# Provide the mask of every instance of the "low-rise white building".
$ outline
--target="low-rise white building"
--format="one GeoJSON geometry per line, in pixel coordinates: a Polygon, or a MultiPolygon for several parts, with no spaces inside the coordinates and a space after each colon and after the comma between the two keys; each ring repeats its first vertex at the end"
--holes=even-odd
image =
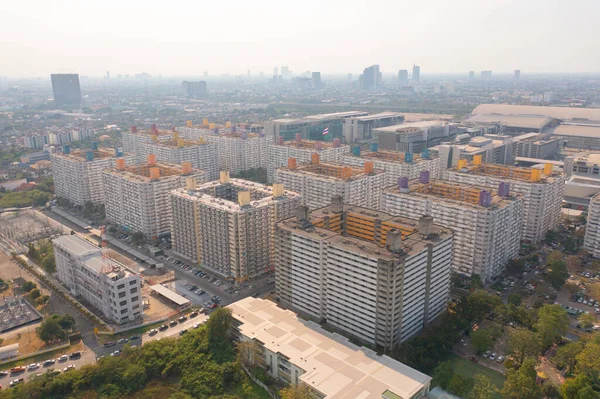
{"type": "Polygon", "coordinates": [[[591,198],[588,210],[586,229],[584,241],[584,248],[596,258],[600,258],[600,192],[591,198]]]}
{"type": "Polygon", "coordinates": [[[293,312],[279,308],[276,303],[266,300],[247,297],[228,306],[232,313],[233,319],[232,333],[239,341],[254,341],[259,349],[255,362],[265,368],[270,376],[291,384],[307,386],[313,398],[336,399],[411,399],[426,398],[432,378],[385,355],[379,355],[369,349],[352,344],[349,340],[337,334],[328,332],[315,323],[298,318],[293,312]]]}
{"type": "Polygon", "coordinates": [[[141,279],[139,275],[131,273],[120,263],[108,256],[103,256],[102,250],[96,246],[75,235],[66,235],[52,240],[53,244],[58,278],[70,291],[73,296],[83,299],[87,303],[102,311],[104,315],[114,323],[121,324],[141,318],[143,314],[141,284],[141,279]]]}

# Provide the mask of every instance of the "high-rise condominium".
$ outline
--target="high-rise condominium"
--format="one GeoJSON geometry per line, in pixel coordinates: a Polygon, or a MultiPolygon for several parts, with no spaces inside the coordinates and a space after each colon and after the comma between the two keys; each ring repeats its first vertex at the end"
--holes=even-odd
{"type": "Polygon", "coordinates": [[[79,74],[52,74],[51,79],[54,99],[56,106],[60,107],[64,106],[77,107],[81,106],[81,92],[79,78],[79,74]]]}
{"type": "Polygon", "coordinates": [[[261,275],[273,269],[274,225],[280,220],[291,217],[300,202],[300,195],[283,189],[283,185],[276,184],[271,187],[243,180],[229,179],[229,172],[221,172],[221,180],[174,190],[171,195],[172,217],[172,239],[174,252],[227,278],[239,283],[247,279],[261,275]]]}
{"type": "Polygon", "coordinates": [[[300,207],[295,218],[285,220],[278,224],[276,239],[276,292],[280,304],[315,320],[326,321],[329,326],[369,344],[382,348],[391,348],[408,339],[445,311],[449,297],[451,259],[452,255],[452,231],[434,224],[432,218],[409,219],[366,208],[342,205],[340,196],[331,200],[332,205],[309,213],[307,207],[300,207]]]}

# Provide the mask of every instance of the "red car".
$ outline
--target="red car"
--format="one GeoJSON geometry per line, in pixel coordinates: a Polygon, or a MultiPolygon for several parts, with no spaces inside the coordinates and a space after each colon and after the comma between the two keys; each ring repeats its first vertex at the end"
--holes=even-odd
{"type": "Polygon", "coordinates": [[[220,306],[216,303],[213,303],[210,307],[211,309],[215,309],[216,308],[220,306]]]}

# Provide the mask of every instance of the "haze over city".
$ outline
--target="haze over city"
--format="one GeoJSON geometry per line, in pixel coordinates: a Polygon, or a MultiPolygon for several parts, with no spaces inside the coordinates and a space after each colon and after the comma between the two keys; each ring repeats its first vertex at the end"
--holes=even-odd
{"type": "Polygon", "coordinates": [[[596,20],[600,12],[600,2],[593,0],[552,1],[546,0],[517,1],[511,0],[340,1],[307,0],[302,2],[262,1],[195,2],[123,1],[111,0],[96,2],[34,0],[21,2],[5,1],[0,4],[0,45],[3,62],[0,71],[3,76],[39,76],[60,72],[99,76],[109,69],[114,74],[143,72],[167,75],[199,75],[205,70],[214,75],[223,73],[245,74],[248,69],[257,74],[262,70],[267,76],[275,65],[291,65],[295,71],[320,70],[324,73],[359,73],[365,65],[378,63],[385,74],[418,63],[427,73],[461,73],[489,69],[499,73],[520,69],[529,73],[600,72],[600,54],[596,51],[600,28],[596,20]]]}

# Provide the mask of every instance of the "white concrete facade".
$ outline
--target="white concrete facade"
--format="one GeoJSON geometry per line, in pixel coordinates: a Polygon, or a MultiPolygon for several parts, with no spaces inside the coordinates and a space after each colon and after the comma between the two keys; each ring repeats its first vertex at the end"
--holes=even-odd
{"type": "Polygon", "coordinates": [[[70,290],[72,295],[82,298],[88,303],[103,312],[105,316],[115,323],[120,324],[135,320],[142,317],[142,304],[141,279],[139,275],[130,273],[123,265],[110,258],[103,258],[101,249],[74,235],[66,235],[53,240],[58,279],[70,290]]]}
{"type": "Polygon", "coordinates": [[[600,194],[596,194],[590,201],[588,211],[586,229],[584,241],[584,248],[592,255],[596,258],[600,258],[600,194]]]}

